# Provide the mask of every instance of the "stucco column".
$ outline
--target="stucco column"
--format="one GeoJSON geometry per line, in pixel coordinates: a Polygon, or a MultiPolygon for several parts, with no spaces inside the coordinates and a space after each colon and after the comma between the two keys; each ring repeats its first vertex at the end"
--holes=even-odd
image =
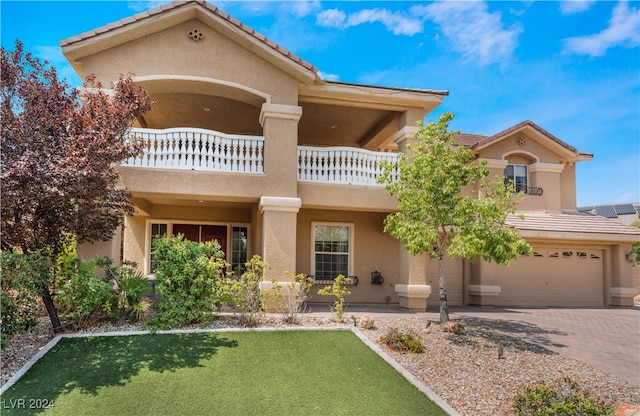
{"type": "Polygon", "coordinates": [[[301,206],[301,198],[262,196],[260,200],[259,209],[262,216],[262,244],[263,260],[271,265],[271,269],[267,272],[268,276],[267,282],[274,278],[280,281],[285,280],[285,272],[296,273],[296,236],[297,214],[301,206]]]}
{"type": "Polygon", "coordinates": [[[612,247],[611,252],[611,286],[608,288],[609,296],[608,304],[611,306],[634,307],[634,298],[638,293],[638,289],[634,288],[632,278],[633,272],[631,262],[627,260],[627,255],[631,250],[631,243],[617,245],[612,247]]]}
{"type": "Polygon", "coordinates": [[[265,173],[268,177],[268,187],[265,191],[266,195],[292,197],[297,197],[297,156],[298,134],[298,122],[302,114],[302,108],[298,106],[267,103],[262,105],[259,122],[263,128],[263,134],[265,138],[264,153],[264,165],[265,173]]]}
{"type": "MultiPolygon", "coordinates": [[[[399,297],[399,307],[417,312],[426,310],[427,306],[427,299],[432,291],[432,287],[427,284],[427,255],[423,254],[412,256],[404,247],[400,247],[400,276],[402,283],[395,285],[395,291],[399,297]]],[[[410,151],[407,146],[416,142],[415,135],[419,128],[414,125],[403,125],[394,136],[394,141],[398,146],[398,151],[410,156],[410,151]]]]}
{"type": "Polygon", "coordinates": [[[485,306],[496,306],[497,298],[501,292],[501,287],[496,278],[496,264],[492,262],[488,262],[481,259],[471,265],[470,283],[468,287],[468,301],[470,305],[485,306]]]}
{"type": "Polygon", "coordinates": [[[426,310],[427,306],[427,299],[431,293],[432,287],[427,284],[427,254],[412,255],[403,247],[400,248],[400,276],[402,283],[395,285],[395,291],[399,297],[399,306],[404,309],[417,312],[422,312],[426,310]]]}
{"type": "Polygon", "coordinates": [[[407,146],[418,141],[415,139],[415,135],[419,129],[417,126],[410,126],[408,125],[401,128],[394,136],[394,141],[398,147],[398,151],[407,155],[409,155],[410,152],[407,146]]]}

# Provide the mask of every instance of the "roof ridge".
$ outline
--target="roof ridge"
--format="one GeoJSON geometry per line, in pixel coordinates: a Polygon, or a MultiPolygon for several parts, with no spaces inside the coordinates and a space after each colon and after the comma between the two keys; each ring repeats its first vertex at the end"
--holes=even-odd
{"type": "Polygon", "coordinates": [[[243,23],[218,7],[204,0],[188,0],[186,1],[175,1],[133,15],[77,35],[66,38],[59,42],[61,47],[67,46],[99,35],[146,19],[159,14],[191,4],[198,4],[256,39],[292,61],[317,74],[317,68],[297,55],[243,23]]]}

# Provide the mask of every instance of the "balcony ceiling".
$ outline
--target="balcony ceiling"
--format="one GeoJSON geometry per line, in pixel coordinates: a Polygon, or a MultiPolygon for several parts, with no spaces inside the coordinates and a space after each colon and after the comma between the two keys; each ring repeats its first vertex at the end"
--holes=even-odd
{"type": "MultiPolygon", "coordinates": [[[[160,129],[176,127],[195,127],[219,131],[230,134],[263,135],[263,130],[259,123],[260,109],[248,103],[224,97],[188,92],[150,92],[154,103],[152,109],[141,118],[137,124],[141,127],[160,129]]],[[[397,127],[398,112],[387,110],[302,102],[303,113],[299,125],[299,145],[364,147],[374,151],[381,142],[390,138],[397,127]]]]}

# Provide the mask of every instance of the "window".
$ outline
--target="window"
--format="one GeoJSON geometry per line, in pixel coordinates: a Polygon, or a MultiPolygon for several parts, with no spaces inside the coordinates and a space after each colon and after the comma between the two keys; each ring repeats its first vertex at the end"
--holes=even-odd
{"type": "Polygon", "coordinates": [[[153,257],[153,242],[155,238],[160,237],[166,237],[168,233],[168,224],[164,223],[152,223],[150,227],[151,233],[151,242],[150,261],[149,270],[150,274],[154,274],[157,266],[154,262],[153,257]]]}
{"type": "Polygon", "coordinates": [[[247,261],[248,245],[247,246],[248,236],[248,227],[232,227],[232,232],[231,264],[231,271],[243,270],[244,266],[247,261]]]}
{"type": "Polygon", "coordinates": [[[221,249],[225,254],[227,262],[231,264],[231,270],[241,270],[248,259],[248,247],[249,229],[247,226],[225,225],[186,223],[174,223],[170,220],[165,223],[155,222],[149,224],[150,228],[150,244],[146,245],[149,247],[149,266],[148,270],[150,274],[154,273],[157,267],[153,259],[153,242],[154,238],[159,237],[175,236],[182,233],[187,241],[203,242],[215,240],[220,244],[221,249]],[[231,244],[228,244],[230,238],[231,244]]]}
{"type": "Polygon", "coordinates": [[[504,177],[505,185],[513,186],[515,192],[521,192],[527,193],[528,188],[527,173],[527,166],[523,165],[507,165],[504,171],[504,177]]]}
{"type": "Polygon", "coordinates": [[[313,239],[314,243],[313,254],[313,273],[316,279],[333,279],[339,275],[349,276],[351,273],[352,225],[339,225],[333,224],[313,223],[313,239]]]}

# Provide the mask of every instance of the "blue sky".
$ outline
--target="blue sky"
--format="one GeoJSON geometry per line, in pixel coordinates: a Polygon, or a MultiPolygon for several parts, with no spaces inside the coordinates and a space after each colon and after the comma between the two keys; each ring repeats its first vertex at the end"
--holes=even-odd
{"type": "MultiPolygon", "coordinates": [[[[316,66],[324,79],[384,86],[450,90],[450,96],[426,118],[434,120],[445,110],[457,114],[451,127],[469,133],[490,135],[528,119],[582,151],[595,154],[593,160],[577,164],[577,205],[640,202],[640,2],[610,1],[489,1],[403,2],[397,1],[319,1],[241,2],[221,1],[214,4],[316,66]]],[[[11,1],[1,0],[1,46],[12,50],[15,38],[22,40],[27,50],[50,61],[73,86],[81,82],[61,54],[58,41],[160,5],[160,1],[60,2],[11,1]]]]}

